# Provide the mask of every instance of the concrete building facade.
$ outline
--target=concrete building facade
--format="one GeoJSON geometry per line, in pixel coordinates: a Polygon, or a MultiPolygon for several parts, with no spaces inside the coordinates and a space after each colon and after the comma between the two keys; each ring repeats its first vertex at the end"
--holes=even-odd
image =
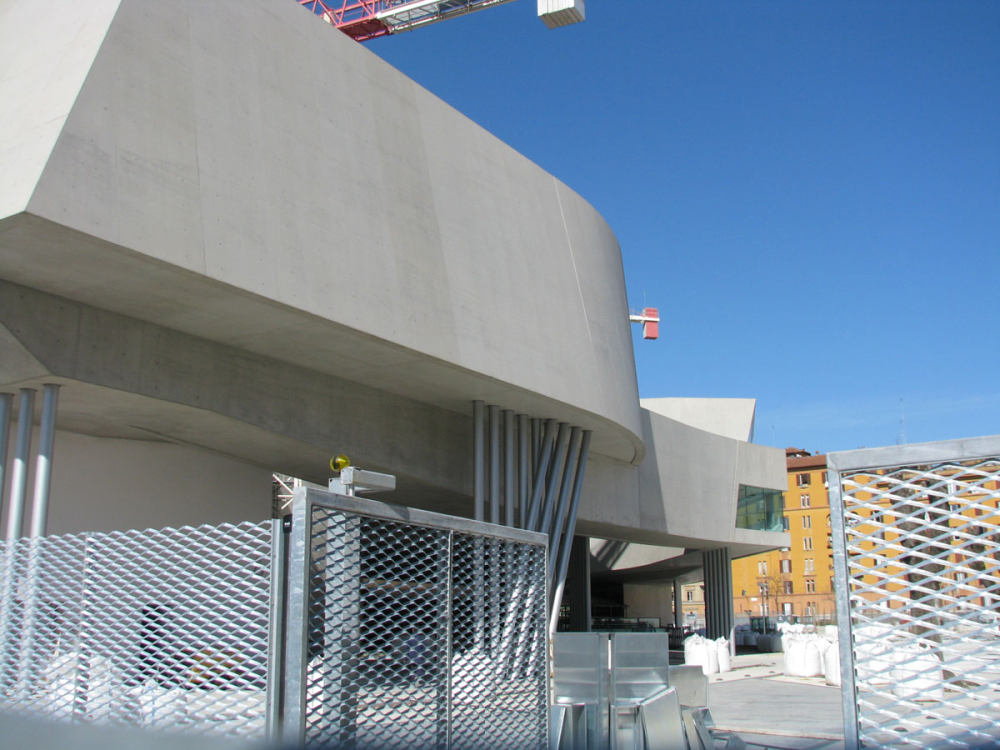
{"type": "Polygon", "coordinates": [[[0,23],[0,343],[0,390],[10,394],[49,383],[60,385],[48,533],[262,519],[269,515],[272,470],[325,484],[330,454],[345,451],[356,465],[397,475],[396,502],[461,515],[473,514],[473,401],[586,429],[592,437],[575,533],[636,548],[607,567],[610,578],[675,581],[700,569],[699,550],[726,549],[734,557],[784,545],[781,533],[736,525],[740,487],[777,488],[783,484],[782,455],[724,427],[746,419],[747,403],[686,404],[680,411],[639,405],[620,248],[609,225],[581,196],[374,55],[290,2],[258,0],[235,4],[101,0],[51,10],[31,0],[6,3],[0,23]]]}

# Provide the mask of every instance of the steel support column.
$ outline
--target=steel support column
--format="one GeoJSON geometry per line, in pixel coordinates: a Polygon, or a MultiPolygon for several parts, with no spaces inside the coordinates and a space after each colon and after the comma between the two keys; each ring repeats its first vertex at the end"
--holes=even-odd
{"type": "Polygon", "coordinates": [[[474,518],[478,521],[485,521],[485,459],[486,449],[485,406],[484,402],[476,400],[473,411],[474,417],[474,518]]]}
{"type": "Polygon", "coordinates": [[[13,395],[8,393],[0,393],[0,514],[2,512],[6,495],[6,469],[8,454],[10,423],[13,405],[13,395]]]}
{"type": "Polygon", "coordinates": [[[46,532],[54,447],[55,426],[58,403],[59,385],[46,383],[43,390],[43,402],[40,433],[34,480],[34,488],[29,536],[34,538],[44,536],[46,532]]]}
{"type": "Polygon", "coordinates": [[[27,484],[34,406],[35,389],[25,388],[20,390],[17,439],[15,446],[15,453],[11,475],[11,483],[5,537],[7,541],[13,541],[21,536],[27,484]]]}
{"type": "Polygon", "coordinates": [[[733,619],[731,562],[728,548],[713,549],[702,552],[705,578],[706,635],[709,639],[727,638],[732,646],[733,619]]]}

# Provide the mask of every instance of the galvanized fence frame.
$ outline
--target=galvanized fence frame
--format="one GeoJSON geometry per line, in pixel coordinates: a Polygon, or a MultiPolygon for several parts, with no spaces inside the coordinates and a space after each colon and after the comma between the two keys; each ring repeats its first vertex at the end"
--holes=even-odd
{"type": "Polygon", "coordinates": [[[545,747],[549,730],[550,671],[547,629],[547,535],[302,487],[294,491],[288,543],[287,619],[284,624],[283,741],[291,745],[353,746],[359,739],[364,692],[374,695],[368,705],[407,701],[412,737],[395,736],[398,719],[377,716],[377,709],[368,711],[366,747],[503,748],[545,747]],[[371,538],[394,537],[403,549],[383,556],[367,553],[392,570],[394,553],[405,566],[408,554],[418,556],[423,567],[418,577],[392,581],[386,576],[375,585],[418,590],[410,617],[428,619],[422,608],[440,615],[424,645],[406,646],[433,656],[386,667],[398,684],[377,685],[356,645],[364,619],[359,588],[363,544],[360,523],[372,523],[371,538]],[[333,606],[350,612],[331,628],[324,621],[316,624],[317,613],[333,606]],[[336,726],[317,714],[337,703],[336,726]],[[325,540],[323,523],[339,524],[338,533],[325,540]],[[470,570],[458,570],[455,563],[460,546],[470,570]],[[432,725],[423,736],[418,733],[420,723],[432,725]],[[322,647],[316,644],[321,630],[325,639],[322,647]],[[459,640],[467,644],[459,655],[459,640]]]}
{"type": "Polygon", "coordinates": [[[287,740],[291,745],[353,746],[350,734],[340,743],[337,725],[365,728],[365,748],[543,748],[549,734],[549,684],[547,536],[304,487],[295,493],[292,515],[266,522],[30,538],[0,545],[0,711],[30,714],[43,719],[179,731],[250,740],[287,740]],[[333,631],[344,642],[374,638],[395,654],[371,666],[327,636],[333,631]],[[360,540],[364,532],[365,566],[328,565],[330,552],[360,540]],[[431,706],[432,733],[422,735],[412,721],[420,705],[431,706]],[[374,586],[388,592],[377,604],[392,609],[389,617],[362,605],[374,586]],[[413,636],[401,643],[397,635],[409,626],[413,636]],[[316,611],[329,613],[321,619],[317,636],[316,611]],[[380,581],[372,582],[374,557],[380,581]]]}
{"type": "Polygon", "coordinates": [[[972,747],[1000,743],[1000,706],[991,696],[1000,690],[1000,635],[995,608],[1000,592],[1000,436],[851,451],[828,454],[829,488],[846,747],[972,747]]]}
{"type": "Polygon", "coordinates": [[[273,644],[268,639],[274,524],[265,522],[110,532],[19,539],[0,544],[0,710],[52,720],[192,732],[219,737],[264,740],[277,709],[267,701],[273,693],[268,665],[273,644]]]}

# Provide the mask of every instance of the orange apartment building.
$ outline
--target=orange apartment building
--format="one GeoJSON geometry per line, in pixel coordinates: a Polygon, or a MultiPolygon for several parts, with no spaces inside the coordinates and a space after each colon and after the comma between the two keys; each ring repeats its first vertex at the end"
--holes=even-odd
{"type": "Polygon", "coordinates": [[[787,615],[814,618],[818,621],[833,620],[835,611],[833,581],[830,508],[828,499],[825,454],[812,455],[807,451],[790,447],[786,451],[787,489],[783,496],[784,527],[792,539],[788,548],[734,560],[732,564],[734,614],[738,621],[750,617],[787,615]]]}
{"type": "Polygon", "coordinates": [[[907,561],[910,548],[920,545],[922,554],[939,558],[940,570],[931,565],[924,568],[935,573],[945,569],[949,583],[927,587],[941,590],[939,606],[945,603],[958,610],[984,608],[996,611],[1000,600],[1000,482],[983,480],[977,473],[967,474],[957,467],[940,471],[931,479],[915,478],[906,480],[914,490],[909,506],[877,495],[889,492],[893,485],[880,479],[879,474],[854,476],[854,481],[863,486],[871,486],[872,492],[857,492],[856,499],[872,507],[855,506],[853,513],[865,521],[858,524],[857,533],[869,538],[859,543],[858,564],[868,568],[882,567],[877,574],[861,576],[860,583],[872,589],[859,592],[861,597],[893,609],[904,607],[914,596],[910,577],[922,574],[907,561]],[[910,517],[916,510],[917,516],[905,532],[900,530],[899,519],[910,517]],[[946,506],[940,498],[945,491],[950,499],[946,506]],[[920,486],[929,488],[926,494],[919,491],[920,486]],[[879,559],[891,562],[880,566],[879,559]]]}
{"type": "MultiPolygon", "coordinates": [[[[819,622],[834,621],[835,614],[830,509],[827,489],[826,456],[791,447],[786,450],[787,488],[783,495],[783,521],[791,539],[790,547],[732,561],[735,621],[744,622],[750,617],[790,615],[819,622]]],[[[995,480],[978,486],[974,483],[947,505],[951,519],[941,520],[939,537],[954,550],[946,559],[956,569],[948,576],[955,581],[949,596],[966,605],[1000,609],[1000,488],[995,480]]],[[[855,510],[859,515],[871,518],[871,523],[862,523],[857,530],[874,538],[861,547],[881,550],[881,556],[902,557],[906,552],[887,550],[883,544],[897,542],[900,532],[882,528],[883,523],[891,524],[887,500],[877,504],[886,506],[880,510],[855,510]]],[[[684,585],[681,600],[686,623],[696,627],[704,621],[703,589],[700,584],[684,585]]],[[[879,576],[864,576],[862,583],[876,586],[887,573],[895,579],[884,583],[887,593],[900,592],[906,587],[897,580],[905,566],[901,559],[899,569],[892,566],[879,576]]],[[[863,557],[858,560],[862,566],[874,567],[877,561],[863,557]]],[[[873,590],[864,596],[870,599],[882,598],[873,590]]],[[[862,492],[858,499],[870,501],[871,496],[862,492]]],[[[889,603],[890,607],[902,606],[902,599],[889,603]]],[[[961,471],[954,471],[955,480],[962,480],[961,471]]],[[[885,489],[875,480],[874,489],[885,489]]],[[[927,531],[921,534],[931,542],[927,531]]]]}

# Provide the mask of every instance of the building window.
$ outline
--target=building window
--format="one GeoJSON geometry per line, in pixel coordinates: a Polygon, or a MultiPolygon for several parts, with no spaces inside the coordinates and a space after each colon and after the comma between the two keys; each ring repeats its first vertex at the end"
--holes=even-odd
{"type": "Polygon", "coordinates": [[[810,537],[803,537],[803,549],[808,551],[813,549],[812,538],[810,537]]]}
{"type": "Polygon", "coordinates": [[[804,508],[810,507],[811,503],[810,496],[809,494],[800,494],[800,506],[804,508]]]}
{"type": "Polygon", "coordinates": [[[815,579],[805,579],[805,588],[807,593],[815,593],[816,590],[815,585],[815,579]]]}
{"type": "Polygon", "coordinates": [[[789,559],[782,559],[780,562],[780,569],[781,573],[791,574],[792,570],[792,561],[789,559]]]}
{"type": "Polygon", "coordinates": [[[792,602],[785,602],[782,604],[783,610],[783,615],[790,616],[794,614],[794,610],[792,602]]]}
{"type": "Polygon", "coordinates": [[[796,483],[798,487],[805,487],[810,486],[811,482],[811,478],[809,472],[799,473],[796,476],[796,483]]]}
{"type": "Polygon", "coordinates": [[[688,589],[685,593],[686,599],[686,601],[690,602],[693,601],[694,596],[692,595],[694,594],[693,590],[688,589]]]}
{"type": "Polygon", "coordinates": [[[809,574],[814,573],[815,570],[814,565],[814,559],[810,558],[806,558],[804,561],[804,573],[809,574]]]}
{"type": "Polygon", "coordinates": [[[789,595],[793,594],[793,581],[784,581],[784,594],[789,595]]]}
{"type": "Polygon", "coordinates": [[[782,521],[782,530],[786,532],[790,530],[790,520],[787,516],[783,516],[782,521]]]}
{"type": "Polygon", "coordinates": [[[758,561],[758,576],[766,576],[768,573],[767,565],[767,561],[758,561]]]}
{"type": "Polygon", "coordinates": [[[775,532],[781,530],[783,504],[783,494],[779,491],[740,484],[738,494],[736,527],[740,528],[775,532]]]}
{"type": "Polygon", "coordinates": [[[802,518],[802,526],[805,530],[812,527],[811,519],[812,521],[811,516],[803,515],[802,518]]]}

